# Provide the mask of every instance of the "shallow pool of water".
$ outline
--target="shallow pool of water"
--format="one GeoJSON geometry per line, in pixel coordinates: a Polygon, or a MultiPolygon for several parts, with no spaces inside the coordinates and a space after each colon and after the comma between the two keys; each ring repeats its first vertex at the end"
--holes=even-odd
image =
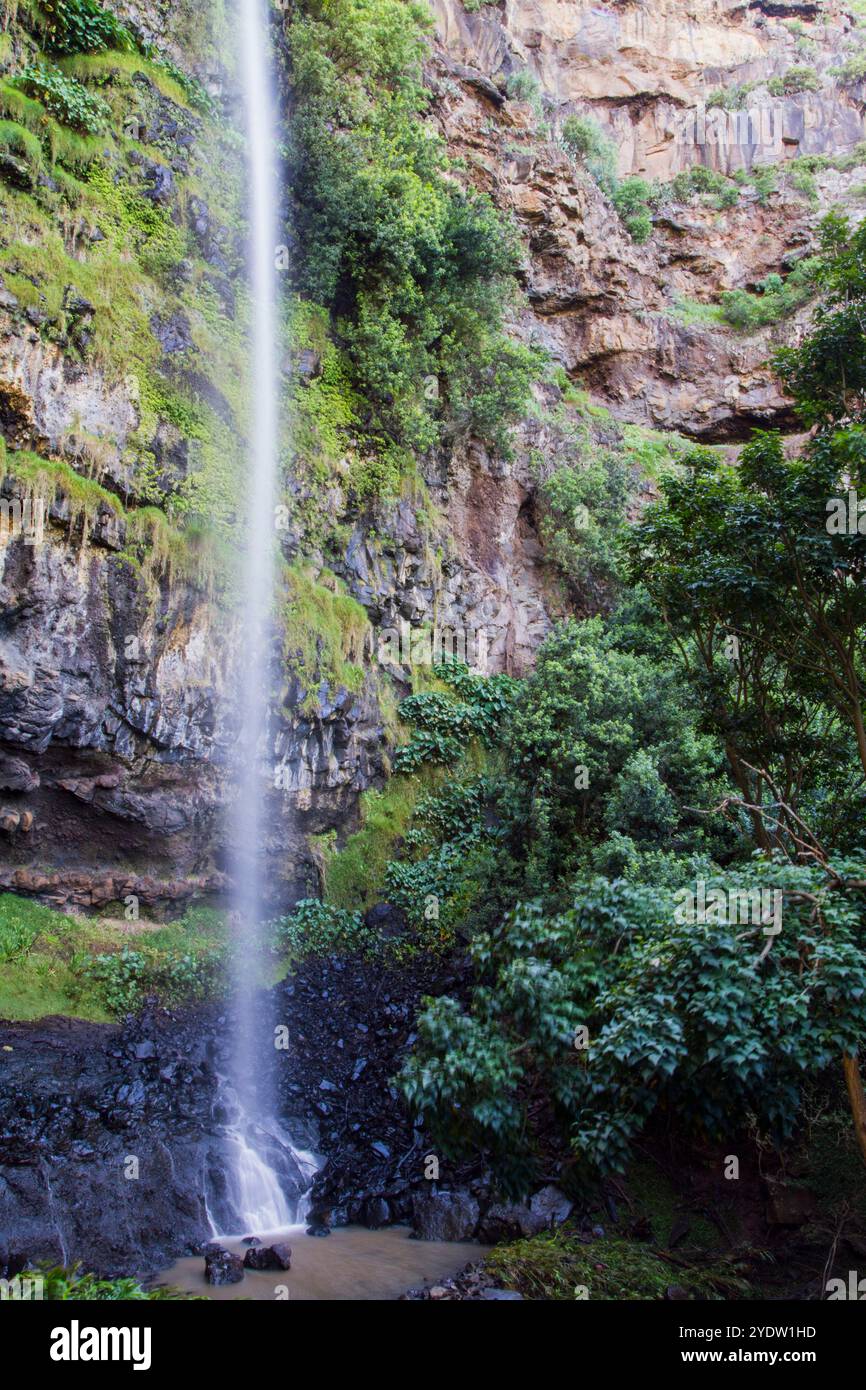
{"type": "MultiPolygon", "coordinates": [[[[250,1299],[259,1300],[286,1299],[300,1301],[329,1300],[394,1300],[411,1287],[418,1287],[454,1275],[468,1263],[481,1259],[491,1248],[477,1244],[412,1240],[407,1227],[390,1227],[377,1231],[352,1226],[334,1229],[328,1237],[308,1237],[302,1227],[261,1237],[264,1245],[278,1239],[288,1241],[292,1248],[292,1268],[288,1271],[246,1272],[242,1283],[213,1287],[204,1280],[204,1260],[202,1256],[180,1258],[157,1282],[218,1300],[250,1299]]],[[[240,1238],[220,1238],[222,1246],[243,1255],[246,1248],[240,1238]]]]}

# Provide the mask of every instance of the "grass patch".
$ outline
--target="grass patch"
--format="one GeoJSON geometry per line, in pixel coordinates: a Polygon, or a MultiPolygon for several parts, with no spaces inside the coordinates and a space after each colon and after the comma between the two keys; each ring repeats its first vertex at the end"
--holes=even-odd
{"type": "Polygon", "coordinates": [[[210,963],[225,948],[225,915],[202,906],[190,908],[179,920],[160,928],[125,932],[115,919],[67,915],[28,899],[7,893],[0,895],[0,1019],[30,1020],[56,1014],[102,1022],[110,1021],[126,1005],[133,1006],[142,986],[158,985],[161,978],[169,981],[173,1002],[201,996],[201,985],[211,983],[210,963]],[[93,972],[93,960],[111,958],[117,963],[106,972],[93,972]],[[129,961],[130,953],[142,959],[129,961]],[[125,954],[129,969],[121,962],[125,954]]]}
{"type": "Polygon", "coordinates": [[[724,326],[725,322],[720,305],[704,303],[684,297],[677,297],[672,308],[667,311],[668,315],[679,322],[688,326],[694,326],[718,328],[724,326]]]}
{"type": "Polygon", "coordinates": [[[649,1246],[616,1236],[585,1243],[564,1228],[553,1233],[519,1241],[500,1247],[485,1260],[486,1267],[508,1288],[515,1289],[529,1299],[563,1301],[579,1300],[625,1301],[662,1300],[671,1284],[684,1287],[694,1299],[722,1300],[749,1296],[749,1286],[734,1266],[720,1262],[705,1265],[669,1263],[649,1246]]]}

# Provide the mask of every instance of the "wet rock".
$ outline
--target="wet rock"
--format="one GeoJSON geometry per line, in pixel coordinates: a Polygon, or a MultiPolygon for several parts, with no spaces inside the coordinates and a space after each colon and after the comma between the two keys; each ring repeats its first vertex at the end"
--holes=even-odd
{"type": "MultiPolygon", "coordinates": [[[[216,1286],[233,1284],[241,1282],[244,1277],[244,1259],[220,1246],[209,1250],[205,1255],[205,1278],[208,1283],[216,1286]]],[[[250,1251],[248,1255],[254,1253],[250,1251]]]]}
{"type": "Polygon", "coordinates": [[[364,920],[366,926],[372,930],[389,937],[404,935],[407,929],[407,919],[402,909],[385,902],[374,905],[365,913],[364,920]]]}
{"type": "Polygon", "coordinates": [[[151,327],[164,352],[171,355],[187,351],[193,346],[190,323],[185,313],[181,310],[177,310],[164,320],[155,314],[151,321],[151,327]]]}
{"type": "Polygon", "coordinates": [[[559,1189],[551,1184],[535,1193],[528,1203],[494,1203],[485,1214],[479,1228],[479,1237],[483,1242],[490,1243],[536,1235],[559,1224],[567,1218],[571,1211],[572,1204],[559,1189]]]}
{"type": "Polygon", "coordinates": [[[368,1199],[363,1205],[361,1217],[361,1223],[369,1229],[375,1230],[387,1225],[391,1217],[389,1204],[381,1195],[368,1199]]]}
{"type": "Polygon", "coordinates": [[[412,1204],[412,1225],[415,1238],[425,1240],[462,1241],[471,1239],[475,1236],[480,1216],[480,1207],[476,1198],[466,1192],[435,1192],[435,1193],[415,1195],[412,1204]]]}
{"type": "Polygon", "coordinates": [[[287,1243],[276,1243],[269,1246],[257,1246],[247,1250],[243,1259],[244,1268],[260,1271],[275,1270],[289,1270],[291,1266],[292,1249],[287,1243]]]}

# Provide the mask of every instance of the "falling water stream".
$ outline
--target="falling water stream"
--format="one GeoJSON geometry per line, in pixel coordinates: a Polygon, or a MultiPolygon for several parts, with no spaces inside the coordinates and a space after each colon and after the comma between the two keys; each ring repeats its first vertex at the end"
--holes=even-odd
{"type": "Polygon", "coordinates": [[[295,1149],[274,1119],[274,1097],[263,1094],[256,1061],[268,1015],[259,993],[264,955],[261,928],[264,912],[263,876],[264,808],[269,705],[269,655],[274,573],[274,510],[277,499],[279,443],[276,258],[279,198],[277,106],[267,0],[238,0],[240,78],[243,96],[248,176],[249,248],[251,318],[251,396],[249,418],[249,488],[246,501],[238,701],[240,724],[237,744],[238,788],[229,830],[234,884],[232,1010],[233,1057],[230,1075],[223,1080],[221,1101],[228,1115],[226,1137],[231,1204],[243,1229],[252,1232],[286,1227],[304,1214],[284,1196],[278,1172],[284,1157],[296,1192],[298,1172],[307,1182],[317,1166],[312,1155],[295,1149]]]}

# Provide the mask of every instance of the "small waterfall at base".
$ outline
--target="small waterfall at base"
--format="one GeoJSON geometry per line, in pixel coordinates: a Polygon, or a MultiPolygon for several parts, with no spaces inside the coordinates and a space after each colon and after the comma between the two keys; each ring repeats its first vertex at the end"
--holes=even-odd
{"type": "Polygon", "coordinates": [[[274,1097],[267,1094],[258,1058],[269,1044],[270,1016],[260,990],[264,955],[260,932],[264,909],[262,848],[265,834],[263,807],[267,777],[262,765],[267,755],[269,703],[269,657],[274,576],[275,513],[278,473],[278,423],[277,282],[275,260],[278,241],[278,126],[267,0],[238,0],[240,76],[243,93],[248,174],[251,335],[251,395],[249,417],[249,484],[246,500],[239,695],[240,724],[237,745],[237,795],[229,828],[234,886],[232,972],[232,1066],[219,1098],[226,1117],[227,1201],[238,1224],[250,1232],[284,1226],[299,1218],[298,1197],[317,1166],[311,1155],[294,1149],[274,1118],[274,1097]],[[283,1183],[293,1190],[294,1204],[284,1196],[283,1183]]]}
{"type": "Polygon", "coordinates": [[[312,1152],[298,1147],[275,1119],[255,1121],[246,1105],[242,1105],[230,1081],[222,1078],[220,1102],[227,1115],[221,1128],[226,1187],[217,1211],[208,1210],[213,1235],[236,1236],[274,1232],[303,1222],[309,1210],[308,1189],[321,1161],[312,1152]]]}

